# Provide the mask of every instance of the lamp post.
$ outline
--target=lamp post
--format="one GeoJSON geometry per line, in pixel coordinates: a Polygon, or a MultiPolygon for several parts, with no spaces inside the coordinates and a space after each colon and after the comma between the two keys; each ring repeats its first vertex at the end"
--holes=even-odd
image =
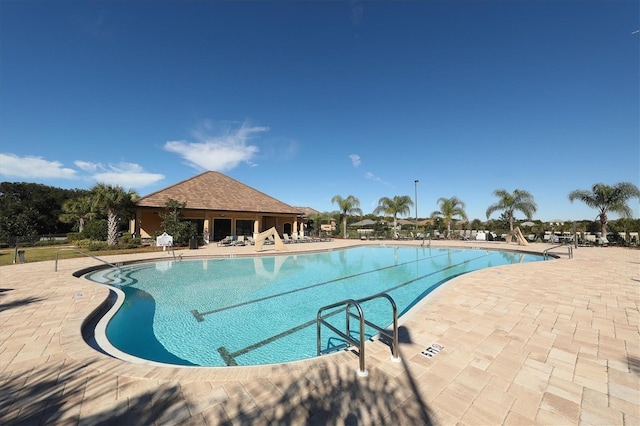
{"type": "Polygon", "coordinates": [[[414,180],[415,194],[415,230],[417,234],[418,224],[418,208],[417,189],[417,185],[419,181],[418,179],[414,180]]]}

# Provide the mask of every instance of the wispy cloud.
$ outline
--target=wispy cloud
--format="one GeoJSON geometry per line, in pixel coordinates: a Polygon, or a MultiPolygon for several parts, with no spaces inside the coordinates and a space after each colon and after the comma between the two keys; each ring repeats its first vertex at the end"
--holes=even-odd
{"type": "Polygon", "coordinates": [[[64,179],[89,179],[98,182],[122,186],[126,188],[141,188],[155,183],[163,179],[165,175],[146,172],[140,165],[136,164],[123,162],[118,164],[111,164],[107,165],[79,160],[73,163],[79,170],[63,166],[61,162],[48,160],[35,156],[28,156],[20,157],[16,155],[7,153],[0,153],[0,175],[12,178],[17,178],[37,181],[41,180],[64,179]]]}
{"type": "Polygon", "coordinates": [[[370,172],[366,172],[365,174],[365,178],[372,181],[380,183],[387,186],[391,187],[393,186],[389,183],[376,176],[372,173],[370,172]]]}
{"type": "Polygon", "coordinates": [[[75,17],[75,22],[83,34],[101,40],[103,40],[111,38],[113,33],[112,28],[107,22],[107,21],[102,13],[97,16],[79,15],[75,17]]]}
{"type": "Polygon", "coordinates": [[[358,167],[361,163],[361,158],[359,155],[355,154],[352,154],[348,156],[351,160],[352,164],[354,167],[358,167]]]}
{"type": "Polygon", "coordinates": [[[215,136],[211,135],[216,129],[211,121],[205,121],[196,129],[192,131],[192,136],[197,140],[193,142],[185,141],[169,141],[165,143],[164,150],[179,154],[186,162],[190,166],[201,170],[226,171],[234,168],[243,162],[251,166],[255,165],[254,161],[259,151],[258,146],[249,144],[249,140],[261,133],[268,131],[269,127],[251,126],[246,123],[237,128],[231,128],[227,126],[215,136]]]}
{"type": "Polygon", "coordinates": [[[20,157],[16,155],[7,153],[0,153],[0,174],[12,178],[35,179],[73,179],[77,178],[77,172],[70,168],[64,167],[62,163],[55,161],[46,160],[41,157],[33,156],[28,156],[20,157]]]}
{"type": "Polygon", "coordinates": [[[358,2],[353,2],[351,6],[351,19],[352,23],[354,26],[358,26],[362,21],[364,13],[364,6],[362,3],[358,2]]]}
{"type": "Polygon", "coordinates": [[[90,174],[92,179],[97,182],[121,186],[125,188],[140,188],[148,186],[163,180],[165,176],[161,174],[149,173],[145,171],[143,167],[137,164],[124,162],[113,164],[103,165],[105,164],[82,161],[75,161],[75,165],[82,170],[90,174]]]}

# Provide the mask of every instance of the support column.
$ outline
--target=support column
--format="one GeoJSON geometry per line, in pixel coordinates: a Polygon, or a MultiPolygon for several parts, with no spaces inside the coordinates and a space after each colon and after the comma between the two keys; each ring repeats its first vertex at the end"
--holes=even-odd
{"type": "Polygon", "coordinates": [[[257,237],[260,232],[260,220],[258,217],[256,220],[255,218],[254,224],[253,237],[254,239],[257,238],[257,237]]]}
{"type": "Polygon", "coordinates": [[[207,218],[205,213],[203,231],[203,237],[205,241],[206,244],[209,244],[211,237],[210,231],[212,228],[213,222],[212,224],[213,220],[211,217],[207,218]]]}

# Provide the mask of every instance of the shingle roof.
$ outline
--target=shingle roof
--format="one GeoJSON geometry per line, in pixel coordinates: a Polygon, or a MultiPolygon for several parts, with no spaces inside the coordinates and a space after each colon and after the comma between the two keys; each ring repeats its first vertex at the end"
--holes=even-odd
{"type": "Polygon", "coordinates": [[[302,207],[296,206],[295,208],[304,216],[308,217],[317,214],[320,212],[310,207],[302,207]]]}
{"type": "Polygon", "coordinates": [[[141,207],[164,207],[167,201],[171,199],[181,202],[186,202],[186,209],[194,209],[275,213],[298,214],[299,210],[229,177],[219,172],[208,171],[201,174],[145,196],[138,199],[136,204],[141,207]]]}

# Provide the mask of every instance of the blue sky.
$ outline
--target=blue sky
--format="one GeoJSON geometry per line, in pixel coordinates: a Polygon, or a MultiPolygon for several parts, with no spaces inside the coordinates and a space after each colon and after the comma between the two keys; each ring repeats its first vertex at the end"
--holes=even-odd
{"type": "MultiPolygon", "coordinates": [[[[594,219],[597,212],[579,202],[569,203],[567,196],[573,189],[589,189],[594,183],[640,182],[639,30],[638,1],[131,1],[1,1],[0,8],[0,181],[32,182],[65,188],[90,188],[98,182],[120,185],[145,195],[209,170],[216,170],[291,205],[312,207],[320,211],[336,210],[331,197],[355,195],[364,213],[371,213],[382,196],[408,195],[418,199],[418,216],[425,217],[438,208],[437,198],[456,196],[465,202],[468,217],[484,220],[487,207],[495,202],[494,189],[529,190],[539,207],[534,220],[594,219]]],[[[639,215],[638,200],[632,201],[635,218],[639,215]]]]}

